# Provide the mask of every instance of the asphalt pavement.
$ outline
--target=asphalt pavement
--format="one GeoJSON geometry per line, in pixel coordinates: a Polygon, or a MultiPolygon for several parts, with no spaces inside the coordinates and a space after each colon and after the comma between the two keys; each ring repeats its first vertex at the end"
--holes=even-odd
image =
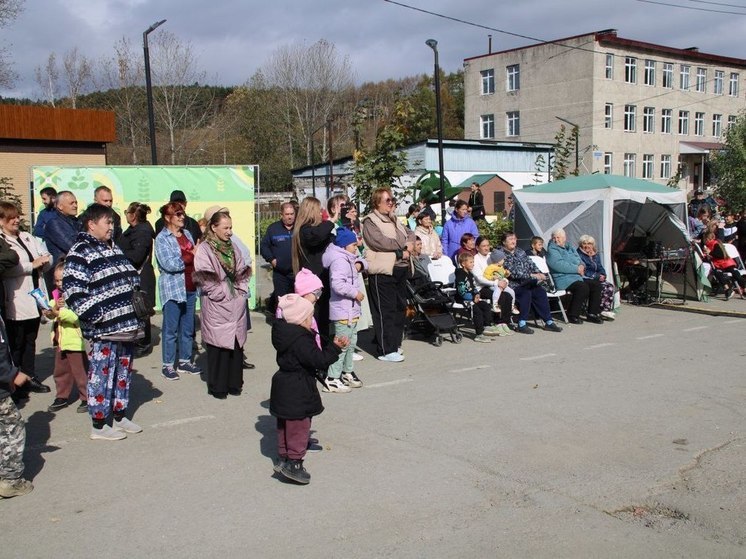
{"type": "MultiPolygon", "coordinates": [[[[445,342],[439,349],[419,339],[404,342],[405,363],[381,363],[368,353],[356,370],[366,385],[347,394],[323,394],[326,411],[312,423],[324,451],[306,456],[311,485],[300,486],[282,481],[272,471],[275,448],[274,423],[266,407],[275,356],[263,316],[255,312],[245,355],[257,368],[246,372],[244,394],[221,402],[208,396],[203,379],[191,375],[172,382],[160,376],[160,351],[135,362],[131,413],[145,431],[119,442],[89,441],[90,420],[70,407],[54,414],[46,411],[55,394],[34,394],[21,411],[28,422],[27,473],[36,487],[28,496],[0,501],[0,529],[4,535],[0,557],[95,557],[125,554],[130,557],[486,557],[746,557],[746,439],[743,319],[624,305],[613,324],[569,326],[561,333],[542,332],[496,339],[490,344],[445,342]]],[[[39,337],[39,370],[51,385],[51,349],[44,327],[39,337]]],[[[746,300],[727,303],[746,311],[746,300]]],[[[364,348],[371,334],[361,334],[364,348]]]]}

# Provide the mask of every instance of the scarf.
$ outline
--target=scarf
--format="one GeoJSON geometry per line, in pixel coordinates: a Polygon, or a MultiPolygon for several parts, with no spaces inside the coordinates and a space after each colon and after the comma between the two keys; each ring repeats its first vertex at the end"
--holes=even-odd
{"type": "Polygon", "coordinates": [[[222,268],[225,271],[229,285],[231,289],[231,293],[233,293],[233,288],[236,278],[236,261],[234,247],[230,240],[224,241],[211,236],[206,241],[217,256],[222,268]]]}

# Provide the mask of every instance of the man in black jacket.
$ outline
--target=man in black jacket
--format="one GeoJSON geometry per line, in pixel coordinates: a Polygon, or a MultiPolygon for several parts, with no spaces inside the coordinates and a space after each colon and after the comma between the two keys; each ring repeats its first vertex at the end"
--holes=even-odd
{"type": "Polygon", "coordinates": [[[294,206],[290,201],[281,205],[282,218],[268,227],[260,243],[260,255],[271,265],[273,272],[273,292],[270,297],[269,310],[273,313],[279,297],[293,292],[294,278],[292,265],[291,242],[296,215],[294,206]]]}
{"type": "Polygon", "coordinates": [[[22,477],[24,470],[23,455],[25,444],[25,426],[21,415],[11,397],[16,388],[24,384],[29,380],[28,376],[18,370],[12,361],[4,322],[0,317],[0,498],[8,498],[24,495],[33,490],[32,483],[22,477]]]}

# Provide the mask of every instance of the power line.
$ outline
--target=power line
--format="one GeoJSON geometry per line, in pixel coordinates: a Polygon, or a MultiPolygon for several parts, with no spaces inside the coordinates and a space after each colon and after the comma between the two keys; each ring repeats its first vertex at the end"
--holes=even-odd
{"type": "Polygon", "coordinates": [[[746,9],[746,5],[740,4],[741,5],[735,4],[731,4],[711,1],[705,0],[688,0],[691,2],[706,4],[738,8],[746,9]]]}
{"type": "Polygon", "coordinates": [[[713,13],[718,13],[736,15],[746,15],[746,12],[738,12],[722,10],[718,10],[709,8],[702,8],[690,6],[685,6],[677,4],[652,0],[635,0],[639,2],[672,7],[683,9],[693,10],[706,12],[713,13]]]}

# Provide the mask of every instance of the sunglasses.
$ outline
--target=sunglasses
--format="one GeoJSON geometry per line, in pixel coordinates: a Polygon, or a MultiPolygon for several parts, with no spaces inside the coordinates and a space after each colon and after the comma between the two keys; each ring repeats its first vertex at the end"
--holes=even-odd
{"type": "Polygon", "coordinates": [[[318,289],[311,292],[316,298],[317,300],[320,299],[323,290],[322,289],[318,289]]]}
{"type": "Polygon", "coordinates": [[[168,215],[175,217],[185,217],[185,212],[176,212],[168,215]]]}
{"type": "Polygon", "coordinates": [[[382,203],[390,204],[394,204],[394,200],[391,198],[386,198],[382,200],[384,202],[382,203]]]}

